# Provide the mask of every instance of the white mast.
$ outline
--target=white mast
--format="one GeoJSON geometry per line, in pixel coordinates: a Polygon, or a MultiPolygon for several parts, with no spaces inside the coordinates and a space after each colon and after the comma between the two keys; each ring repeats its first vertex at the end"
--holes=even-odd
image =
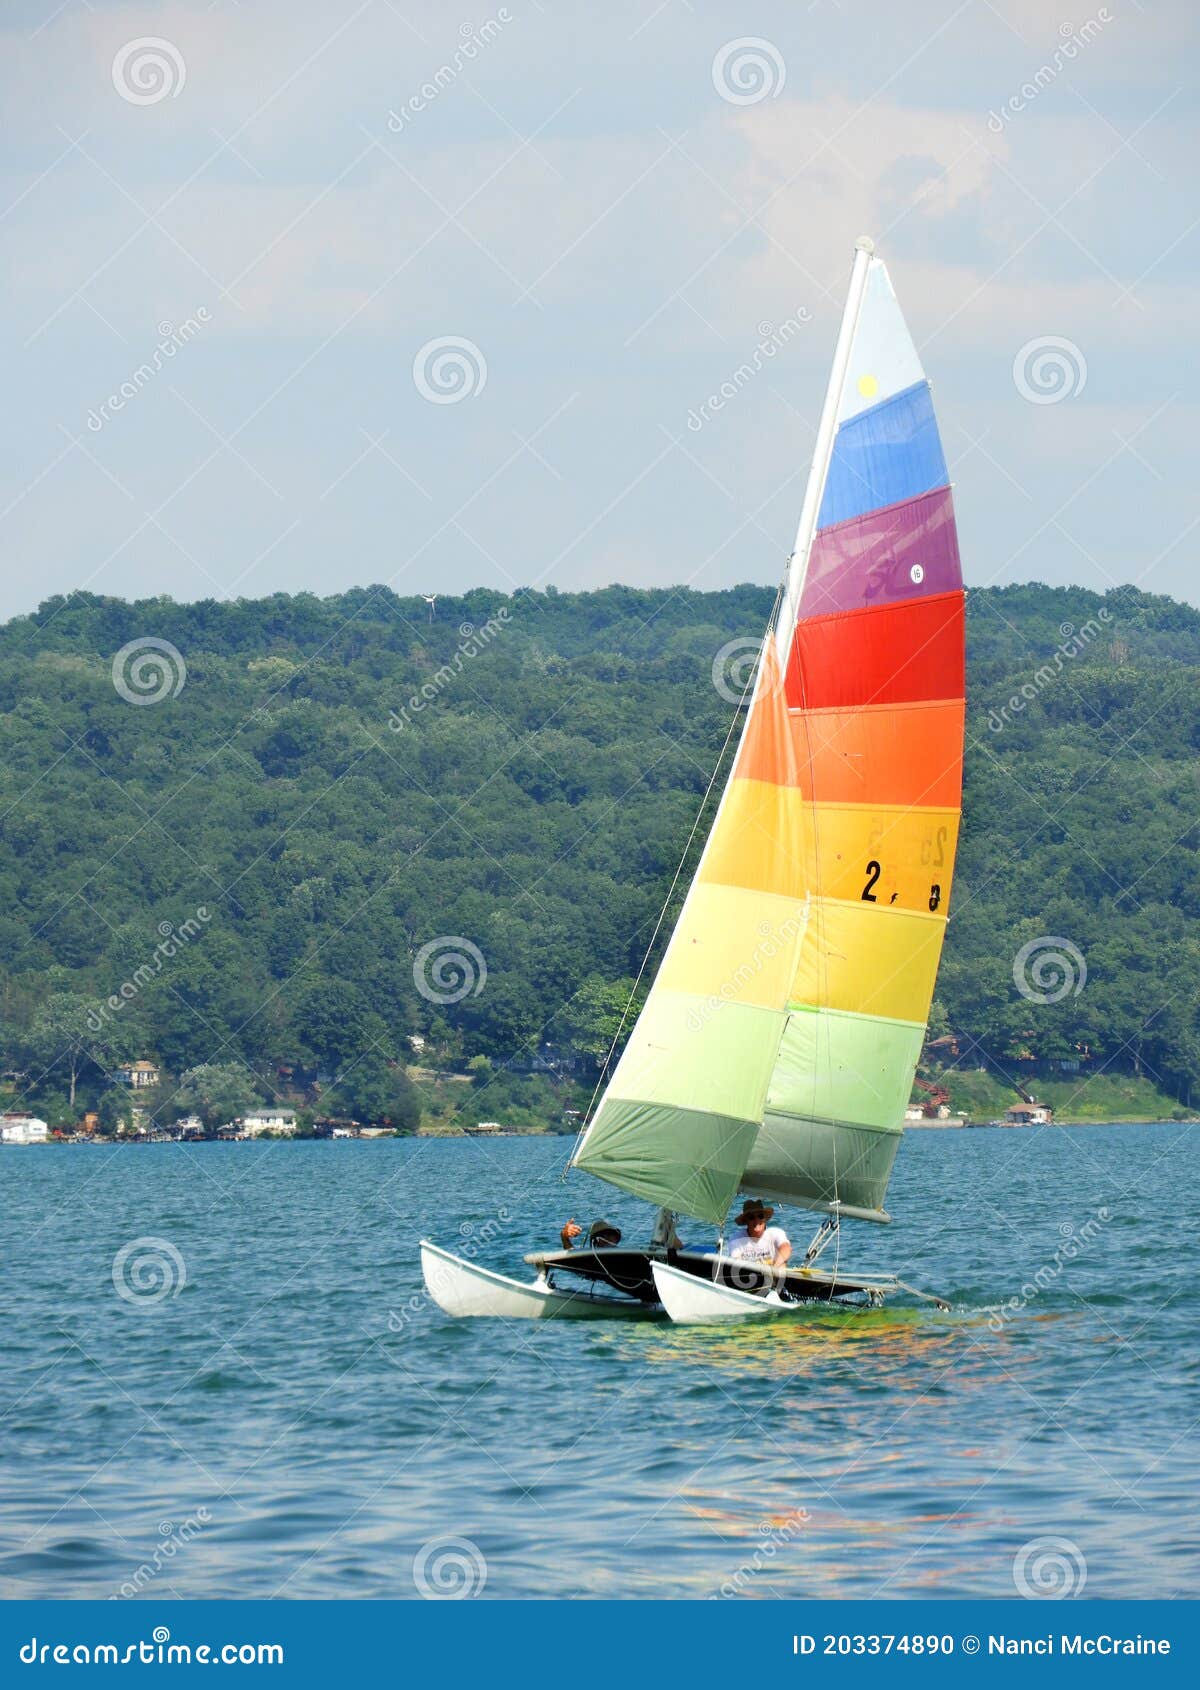
{"type": "Polygon", "coordinates": [[[849,288],[818,428],[811,467],[789,566],[784,596],[776,626],[776,639],[781,671],[785,670],[833,448],[840,401],[875,245],[868,236],[860,236],[856,242],[849,288]]]}

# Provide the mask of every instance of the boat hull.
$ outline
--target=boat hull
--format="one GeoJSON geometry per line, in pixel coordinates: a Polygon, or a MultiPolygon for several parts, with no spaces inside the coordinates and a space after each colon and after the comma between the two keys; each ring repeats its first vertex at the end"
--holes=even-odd
{"type": "Polygon", "coordinates": [[[654,1263],[652,1271],[657,1293],[672,1322],[691,1324],[718,1324],[765,1318],[796,1311],[803,1305],[785,1304],[776,1291],[760,1294],[743,1292],[714,1279],[681,1270],[663,1263],[654,1263]]]}
{"type": "Polygon", "coordinates": [[[867,1306],[881,1306],[885,1296],[900,1287],[895,1279],[850,1279],[809,1269],[791,1270],[786,1277],[787,1299],[766,1285],[766,1276],[748,1271],[746,1264],[713,1257],[707,1274],[656,1261],[651,1267],[656,1293],[673,1323],[712,1324],[811,1314],[815,1305],[851,1306],[841,1300],[855,1295],[865,1298],[867,1306]],[[761,1289],[746,1289],[731,1281],[737,1278],[743,1287],[751,1278],[759,1278],[761,1289]]]}
{"type": "Polygon", "coordinates": [[[614,1319],[661,1318],[662,1310],[654,1305],[628,1301],[587,1290],[569,1292],[556,1289],[540,1278],[532,1283],[522,1283],[455,1256],[427,1240],[420,1241],[422,1271],[428,1293],[442,1311],[455,1318],[552,1319],[614,1319]]]}

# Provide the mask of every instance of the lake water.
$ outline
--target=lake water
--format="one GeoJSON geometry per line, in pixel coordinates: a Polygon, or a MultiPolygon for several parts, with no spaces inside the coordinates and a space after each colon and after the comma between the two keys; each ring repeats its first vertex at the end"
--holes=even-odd
{"type": "MultiPolygon", "coordinates": [[[[1196,1128],[1126,1127],[910,1132],[889,1194],[894,1226],[844,1228],[843,1263],[888,1270],[954,1300],[953,1313],[897,1307],[716,1331],[651,1324],[451,1322],[422,1295],[416,1241],[423,1234],[512,1272],[526,1249],[555,1241],[563,1218],[606,1215],[642,1236],[649,1211],[578,1174],[559,1184],[569,1139],[291,1143],[0,1150],[0,1211],[4,1219],[3,1430],[0,1440],[0,1588],[6,1596],[403,1597],[464,1582],[492,1597],[1017,1595],[1017,1581],[1084,1587],[1089,1598],[1196,1593],[1197,1367],[1196,1128]]],[[[789,1214],[794,1240],[804,1242],[812,1220],[789,1214]]]]}

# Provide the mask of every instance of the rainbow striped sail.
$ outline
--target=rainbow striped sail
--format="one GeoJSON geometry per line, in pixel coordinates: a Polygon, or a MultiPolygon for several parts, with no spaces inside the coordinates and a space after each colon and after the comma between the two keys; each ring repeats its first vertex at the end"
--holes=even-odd
{"type": "Polygon", "coordinates": [[[574,1160],[577,1165],[654,1202],[720,1225],[738,1188],[811,1208],[879,1221],[928,1016],[945,927],[960,813],[964,710],[964,607],[952,499],[928,384],[883,265],[860,241],[794,552],[776,626],[768,631],[738,754],[703,855],[651,992],[574,1160]]]}

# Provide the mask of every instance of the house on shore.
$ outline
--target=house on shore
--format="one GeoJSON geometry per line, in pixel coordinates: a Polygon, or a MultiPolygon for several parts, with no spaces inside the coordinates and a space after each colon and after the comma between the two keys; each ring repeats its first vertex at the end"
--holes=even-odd
{"type": "Polygon", "coordinates": [[[39,1118],[24,1114],[6,1114],[0,1117],[0,1142],[11,1144],[30,1144],[47,1142],[49,1137],[48,1123],[39,1118]]]}
{"type": "Polygon", "coordinates": [[[113,1081],[134,1090],[151,1088],[158,1085],[160,1081],[160,1070],[155,1064],[147,1060],[139,1060],[128,1064],[114,1068],[110,1076],[113,1081]]]}
{"type": "Polygon", "coordinates": [[[245,1136],[254,1137],[267,1133],[272,1133],[291,1136],[295,1134],[298,1126],[296,1112],[291,1109],[269,1108],[247,1112],[241,1119],[240,1124],[245,1136]]]}
{"type": "Polygon", "coordinates": [[[1024,1126],[1053,1124],[1053,1109],[1049,1106],[1032,1101],[1014,1106],[1005,1112],[1000,1124],[1004,1126],[1024,1126]]]}
{"type": "Polygon", "coordinates": [[[198,1139],[205,1137],[204,1124],[199,1116],[192,1114],[178,1119],[164,1126],[163,1131],[169,1137],[181,1140],[198,1139]]]}

